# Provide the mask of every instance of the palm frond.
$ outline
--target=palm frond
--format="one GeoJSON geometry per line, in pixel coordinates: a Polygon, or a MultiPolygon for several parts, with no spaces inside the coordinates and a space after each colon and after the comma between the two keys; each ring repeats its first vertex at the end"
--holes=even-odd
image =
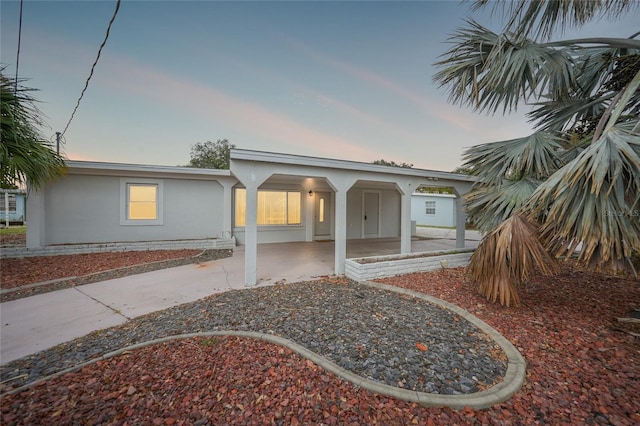
{"type": "Polygon", "coordinates": [[[527,0],[492,1],[486,0],[476,0],[473,7],[476,10],[489,4],[493,4],[493,13],[502,12],[508,16],[508,22],[504,30],[521,34],[535,34],[536,37],[549,38],[557,28],[563,29],[582,25],[596,18],[602,17],[611,19],[616,18],[638,6],[638,2],[634,0],[606,0],[596,1],[574,0],[557,0],[553,1],[545,0],[532,1],[527,0]]]}
{"type": "Polygon", "coordinates": [[[504,112],[517,109],[520,102],[539,98],[542,94],[550,92],[557,96],[564,97],[575,84],[573,52],[570,48],[559,48],[538,44],[524,37],[517,37],[507,34],[498,35],[472,20],[468,20],[468,28],[459,29],[449,40],[455,46],[443,55],[443,59],[434,64],[443,69],[435,74],[434,79],[440,86],[449,88],[449,99],[452,103],[471,107],[479,111],[494,113],[502,106],[504,112]]]}
{"type": "Polygon", "coordinates": [[[500,183],[504,179],[517,179],[523,176],[539,179],[545,178],[553,173],[559,167],[558,158],[563,149],[562,140],[557,136],[549,132],[536,132],[528,136],[520,138],[477,145],[467,149],[463,155],[464,167],[470,168],[483,184],[500,183]]]}
{"type": "Polygon", "coordinates": [[[518,180],[506,180],[499,185],[479,185],[474,187],[471,192],[465,195],[466,207],[466,211],[469,219],[477,226],[479,230],[486,233],[494,229],[521,207],[530,197],[541,181],[525,178],[518,180]]]}
{"type": "Polygon", "coordinates": [[[5,187],[28,182],[36,188],[45,182],[64,175],[65,168],[64,159],[47,145],[39,131],[39,127],[42,123],[40,113],[35,104],[35,99],[29,94],[32,90],[10,80],[0,73],[0,184],[5,187]]]}
{"type": "Polygon", "coordinates": [[[632,127],[638,123],[637,119],[632,122],[618,123],[604,132],[601,137],[581,152],[575,159],[559,170],[538,187],[523,209],[529,212],[531,217],[541,221],[540,236],[548,250],[555,256],[569,257],[579,248],[578,261],[591,268],[619,271],[626,268],[633,251],[640,250],[640,144],[640,135],[632,133],[632,127]]]}
{"type": "Polygon", "coordinates": [[[557,265],[555,261],[538,241],[536,227],[524,215],[514,214],[485,236],[480,244],[473,254],[466,271],[469,278],[477,284],[479,292],[493,302],[497,301],[501,304],[508,306],[513,305],[518,306],[520,302],[517,289],[539,272],[546,275],[553,275],[557,270],[557,265]]]}

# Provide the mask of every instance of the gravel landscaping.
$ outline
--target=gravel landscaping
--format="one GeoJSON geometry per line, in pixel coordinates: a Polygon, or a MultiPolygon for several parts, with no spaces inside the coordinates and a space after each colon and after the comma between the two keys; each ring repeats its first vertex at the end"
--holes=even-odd
{"type": "MultiPolygon", "coordinates": [[[[638,332],[634,325],[616,322],[639,304],[640,290],[639,282],[568,270],[553,278],[537,278],[521,292],[522,307],[506,308],[485,302],[464,279],[462,269],[398,276],[383,282],[440,297],[467,310],[501,332],[527,359],[527,378],[522,390],[511,399],[485,410],[429,408],[369,393],[336,377],[289,350],[273,344],[237,337],[199,338],[164,343],[132,351],[41,383],[20,393],[2,396],[0,423],[5,424],[358,424],[593,424],[631,425],[640,423],[640,340],[627,332],[638,332]]],[[[500,379],[505,361],[493,342],[448,311],[413,298],[405,297],[340,279],[334,279],[223,293],[208,299],[155,313],[2,366],[1,375],[4,391],[108,350],[162,335],[227,328],[264,331],[284,335],[373,379],[403,387],[454,393],[482,389],[500,379]]]]}

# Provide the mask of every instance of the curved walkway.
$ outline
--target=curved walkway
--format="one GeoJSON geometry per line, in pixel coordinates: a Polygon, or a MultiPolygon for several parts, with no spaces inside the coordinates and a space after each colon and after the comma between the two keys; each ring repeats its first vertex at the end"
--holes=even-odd
{"type": "Polygon", "coordinates": [[[368,390],[400,399],[433,406],[485,408],[510,398],[522,385],[525,373],[525,361],[512,345],[492,328],[466,311],[436,298],[407,290],[375,283],[360,283],[331,279],[319,281],[227,292],[216,296],[134,319],[123,325],[95,333],[40,353],[14,361],[2,367],[2,381],[21,381],[15,378],[26,375],[30,385],[54,375],[76,370],[89,363],[118,355],[125,351],[173,339],[201,335],[231,335],[257,338],[288,347],[331,372],[368,390]]]}

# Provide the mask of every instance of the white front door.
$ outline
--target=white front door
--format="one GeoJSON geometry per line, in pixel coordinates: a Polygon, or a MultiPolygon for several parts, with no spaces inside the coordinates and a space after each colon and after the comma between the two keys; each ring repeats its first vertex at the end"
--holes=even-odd
{"type": "Polygon", "coordinates": [[[315,219],[314,234],[315,236],[330,237],[331,231],[331,194],[328,192],[315,192],[315,214],[314,212],[315,219]]]}
{"type": "Polygon", "coordinates": [[[363,212],[362,216],[363,222],[363,238],[374,238],[379,237],[380,221],[380,196],[379,192],[371,191],[363,191],[363,212]]]}

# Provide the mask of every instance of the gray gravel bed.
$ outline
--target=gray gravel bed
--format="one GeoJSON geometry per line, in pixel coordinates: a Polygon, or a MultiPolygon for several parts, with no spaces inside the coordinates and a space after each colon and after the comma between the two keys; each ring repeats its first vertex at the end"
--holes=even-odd
{"type": "Polygon", "coordinates": [[[449,395],[474,393],[500,381],[506,372],[506,358],[499,346],[477,327],[446,309],[416,298],[347,281],[335,282],[322,280],[226,292],[205,299],[136,318],[120,326],[105,329],[9,363],[0,367],[0,379],[5,390],[31,382],[120,348],[158,338],[185,333],[225,330],[257,331],[285,337],[331,360],[347,370],[380,383],[423,392],[449,395]]]}

